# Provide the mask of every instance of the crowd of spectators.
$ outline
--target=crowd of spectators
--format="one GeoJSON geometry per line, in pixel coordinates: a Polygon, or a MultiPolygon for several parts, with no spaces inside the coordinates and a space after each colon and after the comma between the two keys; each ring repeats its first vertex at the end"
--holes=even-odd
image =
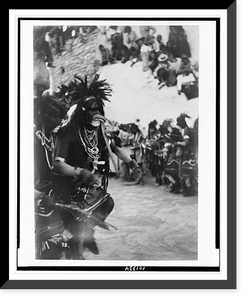
{"type": "MultiPolygon", "coordinates": [[[[190,62],[191,52],[186,33],[182,26],[169,26],[169,34],[167,42],[165,43],[161,34],[157,34],[157,29],[152,26],[140,26],[139,35],[133,30],[131,26],[112,26],[100,28],[96,26],[65,26],[49,27],[44,27],[36,28],[36,31],[42,30],[43,34],[49,36],[43,40],[42,47],[49,67],[54,67],[53,58],[54,55],[60,55],[65,48],[68,42],[77,37],[82,43],[86,43],[90,38],[90,34],[98,30],[103,37],[99,42],[98,51],[101,57],[100,61],[102,66],[119,62],[124,64],[129,61],[132,68],[137,62],[142,62],[142,71],[151,73],[149,78],[157,80],[159,89],[165,86],[177,86],[178,94],[184,93],[188,100],[198,97],[199,71],[199,67],[198,62],[190,62]]],[[[36,39],[35,45],[39,45],[39,39],[36,39]]]]}
{"type": "Polygon", "coordinates": [[[190,59],[191,55],[190,46],[187,40],[186,34],[182,26],[170,26],[170,31],[168,41],[164,44],[162,35],[156,35],[156,28],[152,26],[140,26],[140,30],[141,36],[138,36],[131,26],[126,26],[120,29],[116,26],[111,26],[103,31],[110,42],[108,47],[101,44],[100,43],[99,48],[101,55],[102,66],[109,64],[113,64],[118,62],[123,63],[130,61],[130,66],[132,67],[138,62],[142,62],[142,70],[150,72],[152,78],[157,80],[159,89],[165,86],[177,86],[178,94],[184,93],[188,100],[198,97],[199,71],[199,67],[198,62],[191,62],[190,59]]]}

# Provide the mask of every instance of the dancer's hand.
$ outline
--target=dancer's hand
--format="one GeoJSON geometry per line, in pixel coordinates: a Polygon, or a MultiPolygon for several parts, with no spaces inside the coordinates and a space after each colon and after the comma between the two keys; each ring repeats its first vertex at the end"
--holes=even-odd
{"type": "Polygon", "coordinates": [[[95,175],[94,175],[89,171],[85,169],[81,168],[77,168],[75,171],[74,180],[77,186],[84,187],[90,187],[96,184],[97,184],[97,179],[95,175]]]}

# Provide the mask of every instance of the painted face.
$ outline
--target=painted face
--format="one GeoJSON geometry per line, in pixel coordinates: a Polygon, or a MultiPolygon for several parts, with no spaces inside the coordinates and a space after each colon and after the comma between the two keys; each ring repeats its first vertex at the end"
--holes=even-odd
{"type": "Polygon", "coordinates": [[[100,121],[93,117],[98,114],[103,115],[103,108],[95,98],[96,97],[87,97],[89,98],[85,100],[84,104],[85,105],[81,107],[83,111],[86,111],[85,116],[86,114],[86,121],[85,123],[87,127],[92,127],[96,128],[100,126],[100,121]]]}

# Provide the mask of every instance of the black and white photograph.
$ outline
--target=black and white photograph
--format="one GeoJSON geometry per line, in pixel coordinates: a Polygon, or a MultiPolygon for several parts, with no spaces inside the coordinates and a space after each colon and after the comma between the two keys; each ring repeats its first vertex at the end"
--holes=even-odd
{"type": "Polygon", "coordinates": [[[10,230],[16,237],[10,241],[13,268],[18,270],[11,275],[18,280],[23,276],[28,280],[102,280],[127,280],[132,279],[173,280],[222,279],[227,276],[227,238],[225,231],[227,224],[226,182],[227,170],[225,147],[227,138],[222,129],[226,128],[227,95],[226,88],[227,75],[226,52],[226,15],[223,10],[220,19],[213,13],[194,11],[186,16],[183,11],[152,11],[148,16],[142,11],[106,11],[106,16],[99,10],[25,11],[14,20],[11,30],[17,35],[12,45],[17,50],[11,65],[17,76],[12,83],[17,88],[10,90],[10,96],[18,100],[11,102],[16,118],[11,127],[17,126],[17,190],[10,193],[16,200],[10,202],[11,219],[10,230]]]}
{"type": "Polygon", "coordinates": [[[199,72],[199,26],[194,25],[154,26],[124,26],[34,26],[34,162],[34,172],[36,241],[36,259],[137,260],[197,260],[198,250],[198,176],[199,72]]]}

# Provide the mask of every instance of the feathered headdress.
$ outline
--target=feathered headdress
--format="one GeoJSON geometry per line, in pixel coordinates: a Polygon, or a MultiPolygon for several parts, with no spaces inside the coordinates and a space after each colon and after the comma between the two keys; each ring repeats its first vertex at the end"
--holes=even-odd
{"type": "Polygon", "coordinates": [[[69,98],[70,100],[69,101],[71,105],[77,104],[79,103],[82,105],[86,102],[89,97],[94,97],[98,102],[99,100],[104,107],[104,100],[109,101],[108,97],[111,96],[112,89],[111,89],[109,84],[104,80],[99,80],[99,74],[96,74],[93,79],[89,84],[87,76],[84,77],[84,79],[77,75],[74,75],[75,80],[70,82],[67,86],[62,84],[59,88],[60,92],[58,93],[60,97],[64,95],[65,98],[69,98]]]}
{"type": "Polygon", "coordinates": [[[88,79],[85,75],[84,79],[77,75],[74,76],[75,80],[71,81],[68,85],[62,85],[58,94],[58,97],[61,98],[66,99],[67,102],[71,107],[68,113],[68,118],[64,123],[62,127],[67,127],[73,120],[82,127],[88,122],[88,117],[86,111],[90,108],[92,104],[96,102],[98,105],[100,114],[104,117],[104,100],[109,101],[108,96],[110,96],[112,91],[109,84],[104,80],[99,80],[99,74],[96,74],[93,79],[89,84],[88,79]]]}
{"type": "Polygon", "coordinates": [[[178,123],[179,122],[185,122],[188,127],[191,128],[193,127],[192,123],[191,118],[188,114],[184,113],[181,113],[179,117],[176,119],[178,123]]]}

